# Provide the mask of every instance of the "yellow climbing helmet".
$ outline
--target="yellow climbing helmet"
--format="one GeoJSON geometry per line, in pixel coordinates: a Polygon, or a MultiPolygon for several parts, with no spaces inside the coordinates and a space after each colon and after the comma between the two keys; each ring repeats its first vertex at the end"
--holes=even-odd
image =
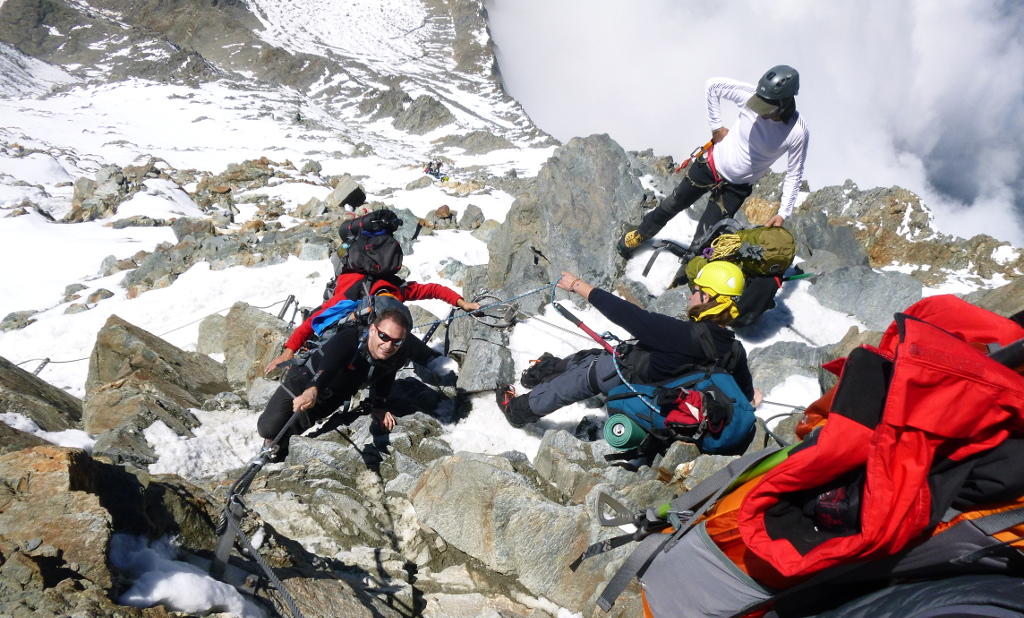
{"type": "Polygon", "coordinates": [[[698,321],[708,316],[722,313],[727,311],[733,319],[739,317],[739,310],[735,304],[735,298],[742,294],[745,286],[745,280],[742,270],[736,265],[727,261],[713,261],[705,265],[697,274],[693,281],[694,285],[707,293],[712,297],[716,304],[701,313],[694,319],[698,321]]]}
{"type": "Polygon", "coordinates": [[[727,261],[713,261],[706,264],[698,273],[693,282],[700,287],[713,291],[715,295],[738,296],[742,294],[745,286],[745,278],[741,269],[736,265],[727,261]]]}

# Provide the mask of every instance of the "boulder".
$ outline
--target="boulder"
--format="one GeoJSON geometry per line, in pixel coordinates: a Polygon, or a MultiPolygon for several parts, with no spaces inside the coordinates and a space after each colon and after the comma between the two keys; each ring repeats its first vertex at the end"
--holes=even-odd
{"type": "Polygon", "coordinates": [[[505,138],[490,131],[478,130],[459,136],[449,136],[441,140],[440,144],[445,147],[455,147],[462,148],[465,154],[470,155],[484,154],[495,150],[513,148],[514,144],[505,138]]]}
{"type": "Polygon", "coordinates": [[[36,436],[11,427],[4,422],[0,422],[0,455],[19,450],[32,447],[46,445],[46,441],[36,436]]]}
{"type": "MultiPolygon", "coordinates": [[[[608,289],[624,270],[624,264],[612,248],[626,225],[640,220],[644,190],[626,152],[607,135],[593,135],[586,138],[574,138],[556,151],[539,172],[536,184],[529,193],[519,196],[488,246],[490,256],[485,287],[502,291],[499,296],[515,296],[556,280],[563,269],[573,272],[597,286],[608,289]],[[579,217],[580,205],[585,205],[587,217],[579,217]]],[[[531,295],[519,302],[526,313],[536,312],[548,300],[542,295],[531,295]]]]}
{"type": "Polygon", "coordinates": [[[817,379],[823,362],[829,360],[826,349],[812,347],[802,342],[782,341],[767,346],[751,350],[748,357],[748,362],[755,385],[766,393],[786,380],[789,376],[800,375],[817,379]]]}
{"type": "Polygon", "coordinates": [[[98,334],[90,359],[83,416],[84,428],[88,433],[98,433],[112,429],[137,416],[153,419],[161,418],[172,427],[187,428],[196,424],[196,420],[185,412],[185,408],[201,406],[205,399],[229,389],[224,367],[206,356],[182,350],[112,314],[98,334]]]}
{"type": "Polygon", "coordinates": [[[839,265],[852,265],[867,266],[868,256],[856,235],[853,226],[830,223],[825,212],[811,207],[805,203],[799,210],[788,218],[785,225],[793,234],[797,242],[797,254],[804,259],[809,259],[819,250],[825,250],[837,260],[839,265]]]}
{"type": "Polygon", "coordinates": [[[51,385],[34,375],[20,368],[4,358],[0,356],[0,411],[21,414],[31,419],[42,429],[48,431],[57,431],[82,427],[83,408],[81,400],[58,388],[51,385]]]}
{"type": "Polygon", "coordinates": [[[407,191],[411,191],[426,188],[432,186],[436,180],[433,177],[424,175],[406,184],[405,189],[407,191]]]}
{"type": "Polygon", "coordinates": [[[0,323],[0,332],[22,329],[35,322],[33,318],[38,312],[33,310],[28,310],[24,311],[17,311],[7,314],[0,323]]]}
{"type": "Polygon", "coordinates": [[[920,282],[909,276],[898,272],[877,272],[866,266],[843,266],[837,270],[819,275],[808,291],[824,306],[852,315],[863,322],[869,329],[884,330],[892,320],[894,314],[921,299],[923,286],[920,282]]]}
{"type": "Polygon", "coordinates": [[[490,569],[514,577],[535,596],[542,596],[575,612],[592,606],[594,596],[603,586],[614,564],[623,560],[629,550],[621,549],[586,560],[575,573],[567,567],[596,538],[597,530],[589,515],[594,504],[588,496],[588,506],[562,506],[551,501],[514,469],[513,464],[505,458],[460,453],[433,461],[425,470],[410,495],[420,521],[434,530],[448,543],[480,561],[490,569]],[[538,531],[543,531],[543,542],[538,542],[538,531]]]}
{"type": "Polygon", "coordinates": [[[234,386],[247,391],[257,377],[262,377],[264,369],[268,363],[280,353],[281,346],[290,332],[287,323],[264,311],[250,306],[243,302],[236,302],[227,313],[224,347],[224,365],[228,381],[234,386]]]}
{"type": "Polygon", "coordinates": [[[603,456],[615,450],[604,441],[584,442],[565,430],[546,431],[534,459],[534,465],[539,475],[560,490],[564,497],[571,502],[578,504],[582,503],[593,487],[606,480],[602,473],[608,466],[603,456]]]}
{"type": "Polygon", "coordinates": [[[475,230],[483,224],[485,220],[482,210],[477,206],[473,204],[469,204],[466,208],[459,222],[459,229],[466,230],[475,230]]]}
{"type": "Polygon", "coordinates": [[[212,220],[207,218],[187,218],[183,217],[174,220],[171,226],[177,240],[179,242],[190,236],[197,241],[203,238],[216,235],[216,232],[212,220]]]}
{"type": "Polygon", "coordinates": [[[113,579],[106,565],[106,551],[112,531],[112,517],[103,506],[91,483],[95,482],[90,466],[91,460],[83,451],[49,446],[41,446],[0,456],[0,482],[11,490],[4,500],[0,500],[0,554],[6,556],[19,549],[27,549],[33,545],[40,562],[48,558],[103,588],[111,587],[113,579]]]}
{"type": "Polygon", "coordinates": [[[196,349],[197,353],[209,355],[212,354],[223,354],[225,351],[225,344],[227,325],[227,318],[219,314],[211,314],[199,322],[196,349]]]}
{"type": "MultiPolygon", "coordinates": [[[[469,393],[494,390],[499,385],[512,383],[515,379],[514,362],[508,347],[508,333],[504,330],[490,327],[469,319],[455,321],[464,322],[459,327],[468,327],[471,334],[468,339],[468,345],[461,365],[469,369],[460,372],[457,383],[457,388],[469,393]]],[[[452,349],[455,353],[457,346],[453,345],[452,349]]]]}
{"type": "MultiPolygon", "coordinates": [[[[216,542],[214,508],[195,487],[176,477],[154,477],[142,472],[132,474],[121,468],[92,459],[81,450],[45,445],[0,455],[0,485],[8,489],[0,499],[0,615],[8,616],[30,615],[155,617],[169,615],[164,608],[143,609],[121,606],[110,600],[124,589],[123,573],[114,574],[107,565],[113,531],[149,538],[174,536],[181,551],[211,553],[216,542]]],[[[263,546],[273,546],[277,539],[270,529],[263,546]]]]}
{"type": "Polygon", "coordinates": [[[366,201],[366,194],[362,186],[347,174],[339,177],[333,191],[322,202],[329,208],[339,208],[345,206],[350,206],[356,208],[363,205],[366,201]]]}
{"type": "Polygon", "coordinates": [[[440,127],[454,122],[455,118],[445,105],[432,96],[422,95],[413,100],[409,106],[397,114],[392,124],[397,129],[417,135],[422,135],[440,127]]]}

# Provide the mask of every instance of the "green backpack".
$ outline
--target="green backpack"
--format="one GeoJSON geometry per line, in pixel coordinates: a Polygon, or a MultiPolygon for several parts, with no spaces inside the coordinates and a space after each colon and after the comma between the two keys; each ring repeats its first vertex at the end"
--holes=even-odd
{"type": "Polygon", "coordinates": [[[791,233],[783,227],[765,227],[761,226],[720,235],[710,243],[711,254],[709,258],[698,256],[687,263],[686,272],[688,279],[692,281],[701,268],[709,261],[726,259],[737,264],[745,274],[755,276],[778,276],[783,274],[791,265],[796,253],[796,243],[791,233]]]}

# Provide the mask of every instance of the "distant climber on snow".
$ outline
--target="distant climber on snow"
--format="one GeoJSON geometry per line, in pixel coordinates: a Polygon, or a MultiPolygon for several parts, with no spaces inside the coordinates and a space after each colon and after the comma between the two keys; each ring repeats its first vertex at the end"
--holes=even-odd
{"type": "Polygon", "coordinates": [[[438,180],[446,180],[447,176],[440,171],[444,163],[438,160],[432,160],[425,166],[424,173],[433,177],[438,180]]]}
{"type": "MultiPolygon", "coordinates": [[[[512,385],[497,389],[496,395],[499,406],[512,427],[523,427],[562,407],[609,391],[623,384],[619,371],[628,382],[648,384],[661,382],[700,368],[718,367],[730,373],[743,397],[752,401],[761,397],[753,386],[745,351],[732,332],[725,327],[739,316],[734,300],[743,292],[744,283],[743,272],[733,263],[719,261],[708,264],[697,276],[686,309],[690,321],[645,310],[602,289],[594,287],[570,273],[563,273],[557,286],[586,299],[605,316],[629,332],[638,341],[620,345],[614,356],[604,349],[584,350],[566,358],[558,358],[548,354],[522,375],[521,383],[532,391],[517,397],[512,385]]],[[[753,431],[751,412],[750,436],[753,431]]]]}
{"type": "Polygon", "coordinates": [[[810,133],[795,106],[795,97],[799,90],[799,74],[792,66],[780,65],[767,70],[756,86],[721,77],[711,78],[706,85],[706,117],[712,133],[711,146],[686,169],[686,176],[669,197],[645,215],[639,226],[626,230],[615,247],[626,260],[664,227],[673,217],[710,191],[710,200],[699,222],[696,236],[700,238],[717,220],[733,216],[752,191],[753,185],[783,154],[787,155],[787,167],[779,212],[768,221],[769,226],[780,226],[793,210],[802,180],[810,133]],[[739,117],[731,129],[724,127],[720,113],[720,102],[722,97],[740,106],[739,117]]]}

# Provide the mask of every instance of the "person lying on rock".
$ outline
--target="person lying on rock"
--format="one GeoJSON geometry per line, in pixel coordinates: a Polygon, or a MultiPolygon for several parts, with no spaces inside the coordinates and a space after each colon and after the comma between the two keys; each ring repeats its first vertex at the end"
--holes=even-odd
{"type": "Polygon", "coordinates": [[[387,408],[388,395],[398,370],[408,361],[408,348],[404,346],[410,335],[412,320],[407,308],[396,302],[379,311],[368,326],[362,327],[353,322],[342,327],[319,348],[323,355],[316,355],[305,364],[289,369],[258,420],[258,432],[268,446],[295,413],[301,415],[280,442],[274,461],[282,461],[288,452],[288,443],[291,435],[305,431],[316,422],[327,417],[365,386],[369,388],[369,403],[375,423],[389,431],[395,426],[395,418],[387,408]]]}
{"type": "MultiPolygon", "coordinates": [[[[681,375],[697,366],[713,365],[729,370],[743,392],[756,406],[760,401],[760,392],[755,390],[742,345],[734,345],[735,335],[726,327],[739,316],[734,300],[743,292],[744,282],[742,271],[733,263],[719,261],[708,264],[695,278],[687,305],[689,321],[645,310],[602,289],[594,287],[571,273],[564,272],[556,286],[587,300],[606,317],[636,338],[635,345],[625,344],[619,347],[618,363],[626,379],[634,383],[655,383],[681,375]]],[[[520,383],[532,391],[517,397],[511,385],[496,390],[497,403],[511,426],[519,428],[536,421],[562,407],[602,394],[621,384],[612,355],[604,349],[590,349],[562,359],[545,353],[540,361],[524,372],[520,383]]]]}

